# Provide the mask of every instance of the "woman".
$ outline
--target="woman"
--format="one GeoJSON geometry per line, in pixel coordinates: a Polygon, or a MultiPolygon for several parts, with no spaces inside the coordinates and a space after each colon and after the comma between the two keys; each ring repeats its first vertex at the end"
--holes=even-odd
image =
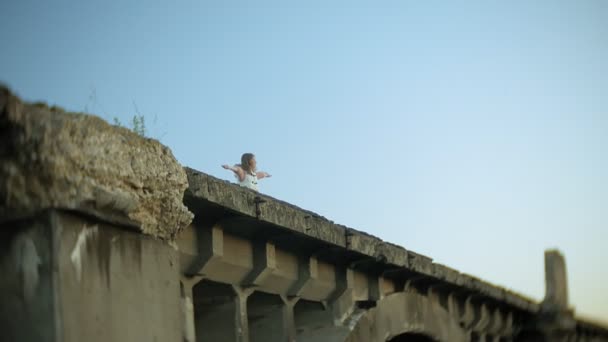
{"type": "Polygon", "coordinates": [[[254,155],[251,153],[244,153],[241,158],[241,164],[237,164],[233,166],[226,165],[222,165],[223,168],[234,172],[241,186],[251,189],[258,192],[258,180],[265,178],[271,177],[271,175],[267,173],[262,171],[256,172],[257,162],[254,155]]]}

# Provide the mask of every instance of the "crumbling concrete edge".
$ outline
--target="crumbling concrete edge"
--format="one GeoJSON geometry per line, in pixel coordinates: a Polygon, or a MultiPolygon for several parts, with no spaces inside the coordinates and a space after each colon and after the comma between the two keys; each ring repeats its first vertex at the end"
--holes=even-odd
{"type": "Polygon", "coordinates": [[[0,85],[0,223],[27,218],[49,209],[65,210],[86,214],[107,222],[131,227],[145,234],[165,240],[172,240],[177,233],[192,221],[193,215],[183,203],[183,197],[188,184],[184,170],[174,157],[170,149],[153,139],[142,137],[128,129],[112,125],[94,115],[67,112],[60,108],[39,103],[34,104],[22,101],[6,87],[0,85]]]}

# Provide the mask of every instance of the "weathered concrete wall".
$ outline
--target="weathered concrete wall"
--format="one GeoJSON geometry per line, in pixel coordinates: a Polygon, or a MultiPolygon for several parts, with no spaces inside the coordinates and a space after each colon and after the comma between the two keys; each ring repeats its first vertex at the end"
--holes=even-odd
{"type": "Polygon", "coordinates": [[[4,341],[178,341],[182,339],[182,308],[179,293],[179,265],[176,251],[161,241],[103,223],[98,220],[51,210],[27,221],[4,223],[1,230],[3,255],[0,271],[3,276],[0,285],[0,322],[4,341]]]}
{"type": "Polygon", "coordinates": [[[59,266],[56,282],[63,341],[179,341],[182,337],[182,304],[180,300],[179,264],[176,251],[162,241],[91,220],[58,212],[53,230],[57,230],[56,255],[59,266]]]}

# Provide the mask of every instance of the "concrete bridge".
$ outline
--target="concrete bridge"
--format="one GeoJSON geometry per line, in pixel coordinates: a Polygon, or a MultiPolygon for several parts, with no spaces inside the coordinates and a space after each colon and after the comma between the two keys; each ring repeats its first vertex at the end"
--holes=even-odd
{"type": "Polygon", "coordinates": [[[314,213],[179,165],[168,148],[89,115],[69,113],[43,105],[23,103],[6,88],[0,88],[0,330],[3,341],[348,341],[608,341],[608,328],[576,318],[568,300],[565,261],[558,251],[545,251],[547,296],[540,303],[435,262],[430,258],[333,222],[314,213]]]}

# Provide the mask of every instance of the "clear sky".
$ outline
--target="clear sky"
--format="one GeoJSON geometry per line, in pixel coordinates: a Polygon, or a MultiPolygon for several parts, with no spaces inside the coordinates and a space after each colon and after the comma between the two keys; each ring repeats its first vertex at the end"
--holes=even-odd
{"type": "Polygon", "coordinates": [[[0,5],[0,80],[24,98],[126,121],[137,111],[146,116],[150,134],[171,148],[180,163],[227,180],[234,178],[219,165],[238,162],[242,152],[255,152],[260,169],[270,172],[274,177],[260,182],[262,192],[316,212],[336,222],[358,229],[431,257],[438,262],[542,300],[544,292],[543,250],[557,247],[567,256],[571,302],[579,313],[608,322],[608,74],[608,1],[474,1],[461,3],[442,1],[333,1],[277,2],[199,1],[3,1],[0,5]]]}

